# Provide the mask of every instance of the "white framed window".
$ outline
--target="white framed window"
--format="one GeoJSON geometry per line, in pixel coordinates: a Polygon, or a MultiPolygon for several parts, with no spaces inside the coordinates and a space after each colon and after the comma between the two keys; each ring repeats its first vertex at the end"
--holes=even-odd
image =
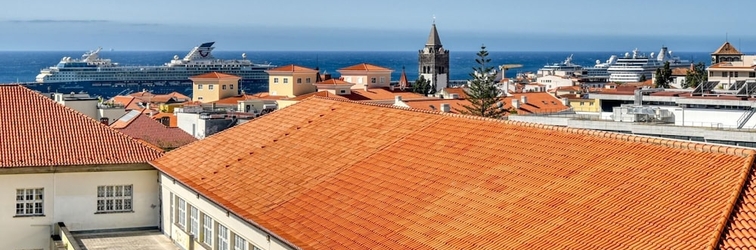
{"type": "Polygon", "coordinates": [[[380,77],[380,83],[385,83],[385,77],[380,77]]]}
{"type": "Polygon", "coordinates": [[[133,202],[133,185],[115,185],[111,186],[97,186],[97,212],[129,212],[133,210],[132,202],[133,202]]]}
{"type": "Polygon", "coordinates": [[[190,223],[189,223],[191,235],[192,233],[196,239],[199,235],[200,228],[199,227],[199,212],[197,208],[191,205],[190,210],[190,223]]]}
{"type": "Polygon", "coordinates": [[[234,242],[233,240],[234,246],[234,250],[246,250],[248,249],[246,240],[245,239],[238,235],[234,235],[234,242]]]}
{"type": "Polygon", "coordinates": [[[274,84],[278,84],[279,80],[279,78],[274,78],[274,84]]]}
{"type": "Polygon", "coordinates": [[[43,203],[44,193],[43,188],[36,188],[32,189],[17,189],[16,200],[16,216],[35,216],[44,215],[43,203]]]}
{"type": "Polygon", "coordinates": [[[208,89],[210,90],[214,89],[214,85],[213,84],[209,84],[211,85],[208,85],[208,89]]]}
{"type": "Polygon", "coordinates": [[[200,96],[196,99],[201,100],[203,100],[203,98],[204,97],[200,96]]]}
{"type": "Polygon", "coordinates": [[[305,82],[307,83],[311,83],[311,78],[306,78],[305,82]]]}
{"type": "Polygon", "coordinates": [[[181,228],[185,228],[186,218],[186,203],[184,199],[177,197],[178,205],[177,219],[177,223],[181,228]]]}
{"type": "Polygon", "coordinates": [[[224,85],[222,85],[222,89],[225,90],[227,89],[227,87],[224,83],[224,85]]]}
{"type": "Polygon", "coordinates": [[[203,85],[201,84],[199,84],[198,87],[198,89],[203,89],[203,85]]]}
{"type": "Polygon", "coordinates": [[[372,78],[371,79],[371,83],[376,83],[377,81],[378,80],[374,77],[372,78]]]}
{"type": "Polygon", "coordinates": [[[232,85],[229,85],[230,89],[234,89],[234,84],[230,84],[232,85]]]}
{"type": "Polygon", "coordinates": [[[297,83],[300,84],[302,83],[302,79],[301,78],[297,78],[297,83]]]}
{"type": "Polygon", "coordinates": [[[262,249],[254,245],[252,246],[252,250],[262,250],[262,249]]]}
{"type": "Polygon", "coordinates": [[[217,249],[220,250],[229,250],[229,246],[228,237],[229,236],[228,229],[224,226],[222,224],[218,224],[218,230],[216,239],[218,246],[217,244],[217,249]]]}
{"type": "Polygon", "coordinates": [[[283,82],[284,84],[288,83],[288,78],[283,78],[283,82]]]}
{"type": "Polygon", "coordinates": [[[363,83],[363,77],[358,77],[357,80],[358,83],[363,83]]]}
{"type": "Polygon", "coordinates": [[[209,216],[205,214],[203,214],[202,225],[203,223],[202,239],[202,243],[204,243],[209,246],[212,246],[213,232],[213,219],[209,216]]]}
{"type": "Polygon", "coordinates": [[[171,191],[170,196],[170,223],[174,223],[175,221],[174,213],[175,209],[174,200],[174,195],[171,191]]]}

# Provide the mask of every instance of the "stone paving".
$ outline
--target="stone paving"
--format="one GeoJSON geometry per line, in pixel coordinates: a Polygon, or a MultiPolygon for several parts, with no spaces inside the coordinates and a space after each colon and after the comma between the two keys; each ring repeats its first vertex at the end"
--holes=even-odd
{"type": "Polygon", "coordinates": [[[110,232],[104,233],[91,233],[81,234],[73,233],[77,242],[83,250],[181,250],[177,246],[173,244],[169,238],[156,230],[149,230],[147,231],[110,232]]]}

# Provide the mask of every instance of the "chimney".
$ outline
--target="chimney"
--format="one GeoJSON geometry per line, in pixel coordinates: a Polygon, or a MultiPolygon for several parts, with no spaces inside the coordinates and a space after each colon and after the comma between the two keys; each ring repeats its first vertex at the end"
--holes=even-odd
{"type": "Polygon", "coordinates": [[[512,99],[512,106],[514,109],[518,109],[520,108],[520,104],[518,99],[512,99]]]}
{"type": "Polygon", "coordinates": [[[450,104],[448,103],[442,103],[441,105],[440,103],[440,108],[441,112],[447,113],[450,112],[450,104]]]}
{"type": "Polygon", "coordinates": [[[402,97],[398,95],[396,95],[395,98],[395,104],[403,102],[402,101],[402,97]]]}
{"type": "Polygon", "coordinates": [[[522,95],[520,99],[520,104],[526,104],[527,102],[527,96],[523,95],[522,95]]]}
{"type": "Polygon", "coordinates": [[[365,84],[364,86],[364,90],[367,91],[368,91],[368,84],[365,84]]]}
{"type": "Polygon", "coordinates": [[[107,126],[109,125],[109,118],[105,117],[101,117],[103,118],[100,118],[100,123],[101,123],[107,126]]]}
{"type": "Polygon", "coordinates": [[[561,98],[562,104],[565,106],[569,106],[569,99],[567,98],[561,98]]]}
{"type": "Polygon", "coordinates": [[[449,99],[459,99],[459,94],[454,93],[449,95],[449,99]]]}
{"type": "Polygon", "coordinates": [[[390,90],[393,92],[395,90],[395,86],[394,85],[390,85],[390,90]]]}

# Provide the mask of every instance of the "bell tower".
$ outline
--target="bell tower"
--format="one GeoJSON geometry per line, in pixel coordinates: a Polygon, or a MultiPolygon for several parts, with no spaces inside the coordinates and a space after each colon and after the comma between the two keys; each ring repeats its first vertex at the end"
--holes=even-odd
{"type": "Polygon", "coordinates": [[[436,92],[439,92],[448,86],[449,76],[449,51],[443,48],[437,31],[434,18],[430,33],[424,48],[420,50],[418,58],[419,62],[418,75],[421,76],[430,81],[430,85],[434,88],[436,92]]]}

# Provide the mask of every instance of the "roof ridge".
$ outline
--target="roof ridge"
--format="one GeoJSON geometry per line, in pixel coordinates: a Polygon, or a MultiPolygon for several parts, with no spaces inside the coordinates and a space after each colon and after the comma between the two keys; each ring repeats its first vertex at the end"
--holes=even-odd
{"type": "MultiPolygon", "coordinates": [[[[87,116],[79,111],[66,106],[62,104],[58,103],[51,99],[45,96],[40,93],[20,85],[14,85],[19,87],[25,91],[27,91],[33,94],[38,98],[42,98],[42,100],[47,102],[51,102],[56,105],[62,106],[63,108],[67,109],[77,116],[84,119],[89,120],[94,123],[98,126],[103,127],[110,131],[137,143],[142,146],[150,149],[151,150],[156,150],[152,146],[135,139],[109,126],[97,121],[92,118],[87,116]]],[[[164,151],[160,150],[155,152],[159,153],[157,154],[161,157],[164,151]]]]}
{"type": "Polygon", "coordinates": [[[716,249],[722,239],[728,224],[730,223],[731,219],[734,215],[733,213],[742,197],[745,195],[746,189],[748,186],[749,180],[754,171],[753,166],[756,155],[752,154],[747,156],[748,159],[746,164],[743,168],[740,178],[738,181],[738,187],[730,196],[730,202],[726,206],[726,208],[723,212],[722,220],[717,226],[716,234],[713,237],[712,241],[709,246],[709,249],[716,249]]]}
{"type": "Polygon", "coordinates": [[[673,148],[692,150],[703,152],[719,153],[724,154],[745,156],[756,155],[756,150],[747,148],[731,146],[709,144],[698,142],[690,142],[686,141],[635,135],[579,128],[571,128],[527,122],[498,119],[476,116],[451,113],[412,108],[401,107],[387,104],[368,102],[360,102],[349,100],[318,96],[312,96],[301,101],[312,98],[323,99],[334,101],[352,103],[363,105],[405,110],[416,112],[442,115],[454,117],[503,123],[556,131],[568,133],[588,135],[603,138],[634,142],[653,144],[673,148]]]}

